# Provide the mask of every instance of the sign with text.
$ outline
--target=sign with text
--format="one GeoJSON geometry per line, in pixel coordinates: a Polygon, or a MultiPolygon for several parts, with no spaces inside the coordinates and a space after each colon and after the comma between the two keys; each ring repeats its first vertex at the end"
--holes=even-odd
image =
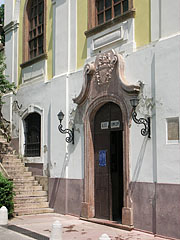
{"type": "Polygon", "coordinates": [[[108,129],[109,125],[109,124],[108,120],[107,122],[101,122],[101,129],[108,129]]]}
{"type": "Polygon", "coordinates": [[[120,126],[120,121],[118,120],[113,120],[115,121],[111,121],[111,128],[119,128],[120,126]]]}
{"type": "Polygon", "coordinates": [[[106,154],[107,150],[100,150],[99,153],[99,166],[103,167],[106,166],[106,154]]]}

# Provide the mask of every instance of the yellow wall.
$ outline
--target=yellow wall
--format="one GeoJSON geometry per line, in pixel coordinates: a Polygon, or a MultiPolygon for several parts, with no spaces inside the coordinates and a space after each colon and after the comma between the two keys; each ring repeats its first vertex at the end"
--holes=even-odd
{"type": "Polygon", "coordinates": [[[137,47],[141,47],[148,44],[151,40],[151,34],[150,29],[151,31],[150,16],[150,0],[134,0],[134,6],[136,10],[135,23],[135,37],[136,45],[137,47]]]}
{"type": "MultiPolygon", "coordinates": [[[[52,68],[53,70],[52,61],[52,30],[53,18],[52,13],[53,15],[52,9],[52,5],[51,0],[47,0],[47,6],[46,19],[47,23],[46,28],[46,50],[48,55],[47,64],[47,70],[48,80],[52,78],[52,68]]],[[[21,75],[22,75],[20,65],[22,63],[23,57],[23,19],[24,7],[26,0],[21,0],[20,12],[19,27],[19,57],[18,62],[19,60],[18,78],[18,84],[21,84],[22,80],[21,75]]]]}
{"type": "Polygon", "coordinates": [[[48,55],[47,64],[47,70],[48,80],[50,80],[52,78],[53,74],[53,61],[52,57],[53,51],[52,52],[53,44],[53,26],[53,8],[51,0],[47,0],[47,25],[46,32],[47,30],[46,37],[46,50],[48,55]]]}
{"type": "Polygon", "coordinates": [[[87,29],[87,0],[77,0],[77,69],[80,68],[84,65],[85,60],[87,57],[87,44],[86,37],[84,34],[84,33],[87,29]]]}
{"type": "Polygon", "coordinates": [[[20,64],[22,63],[23,55],[23,16],[25,1],[27,0],[22,0],[21,2],[20,9],[19,24],[19,46],[18,53],[19,51],[18,60],[19,64],[18,73],[18,84],[21,84],[22,80],[21,76],[22,76],[20,64]]]}

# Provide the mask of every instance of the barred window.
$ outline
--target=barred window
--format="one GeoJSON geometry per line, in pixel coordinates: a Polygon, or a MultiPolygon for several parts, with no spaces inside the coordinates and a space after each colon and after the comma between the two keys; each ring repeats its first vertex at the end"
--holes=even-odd
{"type": "Polygon", "coordinates": [[[29,28],[29,36],[28,40],[29,46],[29,60],[44,53],[44,0],[31,0],[28,8],[28,12],[29,28]]]}
{"type": "Polygon", "coordinates": [[[129,0],[97,0],[96,3],[96,25],[99,25],[104,23],[111,19],[122,15],[127,12],[130,8],[129,0]]]}

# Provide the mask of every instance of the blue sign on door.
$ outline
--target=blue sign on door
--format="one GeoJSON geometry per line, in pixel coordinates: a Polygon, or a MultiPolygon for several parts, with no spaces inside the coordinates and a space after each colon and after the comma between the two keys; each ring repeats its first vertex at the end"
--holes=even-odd
{"type": "Polygon", "coordinates": [[[103,167],[106,166],[106,154],[107,150],[100,150],[99,153],[99,166],[103,167]]]}

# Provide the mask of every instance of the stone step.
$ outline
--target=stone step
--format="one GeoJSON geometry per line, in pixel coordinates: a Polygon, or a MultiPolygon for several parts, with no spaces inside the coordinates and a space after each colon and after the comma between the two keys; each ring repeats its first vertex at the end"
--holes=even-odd
{"type": "Polygon", "coordinates": [[[25,184],[20,186],[19,185],[15,185],[14,187],[14,191],[16,192],[31,191],[42,191],[42,189],[43,191],[42,186],[38,185],[36,186],[31,186],[27,185],[27,187],[25,184]]]}
{"type": "Polygon", "coordinates": [[[3,166],[8,166],[6,167],[10,166],[14,167],[25,166],[23,162],[21,160],[7,161],[3,159],[2,162],[3,166]]]}
{"type": "Polygon", "coordinates": [[[26,180],[29,181],[34,181],[35,179],[35,177],[33,176],[14,176],[13,178],[13,182],[17,181],[22,182],[26,180]]]}
{"type": "Polygon", "coordinates": [[[3,165],[10,177],[13,180],[15,196],[14,197],[14,215],[16,216],[34,214],[51,213],[55,211],[49,207],[47,192],[48,191],[44,191],[42,186],[38,182],[29,170],[25,165],[24,161],[16,154],[16,152],[4,138],[0,136],[0,159],[3,165]]]}
{"type": "Polygon", "coordinates": [[[4,155],[3,158],[3,162],[13,163],[17,162],[16,163],[20,162],[18,163],[23,163],[21,162],[23,161],[16,156],[12,155],[4,155]]]}
{"type": "Polygon", "coordinates": [[[15,211],[19,209],[26,208],[32,208],[30,209],[35,208],[47,208],[49,207],[49,203],[46,201],[47,202],[43,201],[45,202],[37,202],[27,203],[29,204],[25,203],[18,203],[14,204],[15,211]]]}
{"type": "Polygon", "coordinates": [[[47,196],[39,197],[34,197],[30,196],[26,197],[28,196],[21,197],[15,196],[14,199],[14,203],[17,204],[25,204],[25,203],[27,204],[32,203],[47,202],[47,196]]]}
{"type": "Polygon", "coordinates": [[[34,214],[50,213],[53,213],[54,211],[53,209],[49,208],[43,208],[35,209],[31,208],[33,209],[29,208],[30,209],[26,208],[21,210],[15,211],[14,210],[14,215],[17,216],[27,215],[34,214]]]}
{"type": "Polygon", "coordinates": [[[29,168],[24,166],[25,165],[20,165],[14,166],[16,165],[12,166],[9,166],[11,165],[5,166],[3,165],[7,172],[28,172],[29,168]]]}
{"type": "Polygon", "coordinates": [[[8,171],[9,176],[12,177],[12,178],[21,176],[22,177],[28,177],[32,176],[32,172],[17,171],[8,171]]]}
{"type": "Polygon", "coordinates": [[[45,191],[30,191],[32,190],[26,191],[19,191],[15,190],[16,196],[17,198],[26,197],[36,196],[34,197],[39,196],[47,196],[47,192],[45,191]]]}
{"type": "MultiPolygon", "coordinates": [[[[3,155],[8,158],[14,157],[18,159],[19,159],[17,154],[7,154],[9,155],[5,154],[3,155]]],[[[15,151],[14,149],[13,151],[15,151]]]]}
{"type": "Polygon", "coordinates": [[[27,187],[28,186],[35,186],[39,185],[38,181],[34,180],[33,182],[33,180],[31,181],[21,180],[23,181],[16,180],[18,181],[14,180],[13,183],[14,183],[14,187],[18,186],[16,187],[20,186],[18,187],[25,186],[27,187]]]}
{"type": "Polygon", "coordinates": [[[7,169],[12,168],[10,169],[22,168],[20,167],[25,167],[25,164],[21,162],[16,163],[12,162],[13,163],[7,162],[3,162],[3,166],[7,169]]]}

